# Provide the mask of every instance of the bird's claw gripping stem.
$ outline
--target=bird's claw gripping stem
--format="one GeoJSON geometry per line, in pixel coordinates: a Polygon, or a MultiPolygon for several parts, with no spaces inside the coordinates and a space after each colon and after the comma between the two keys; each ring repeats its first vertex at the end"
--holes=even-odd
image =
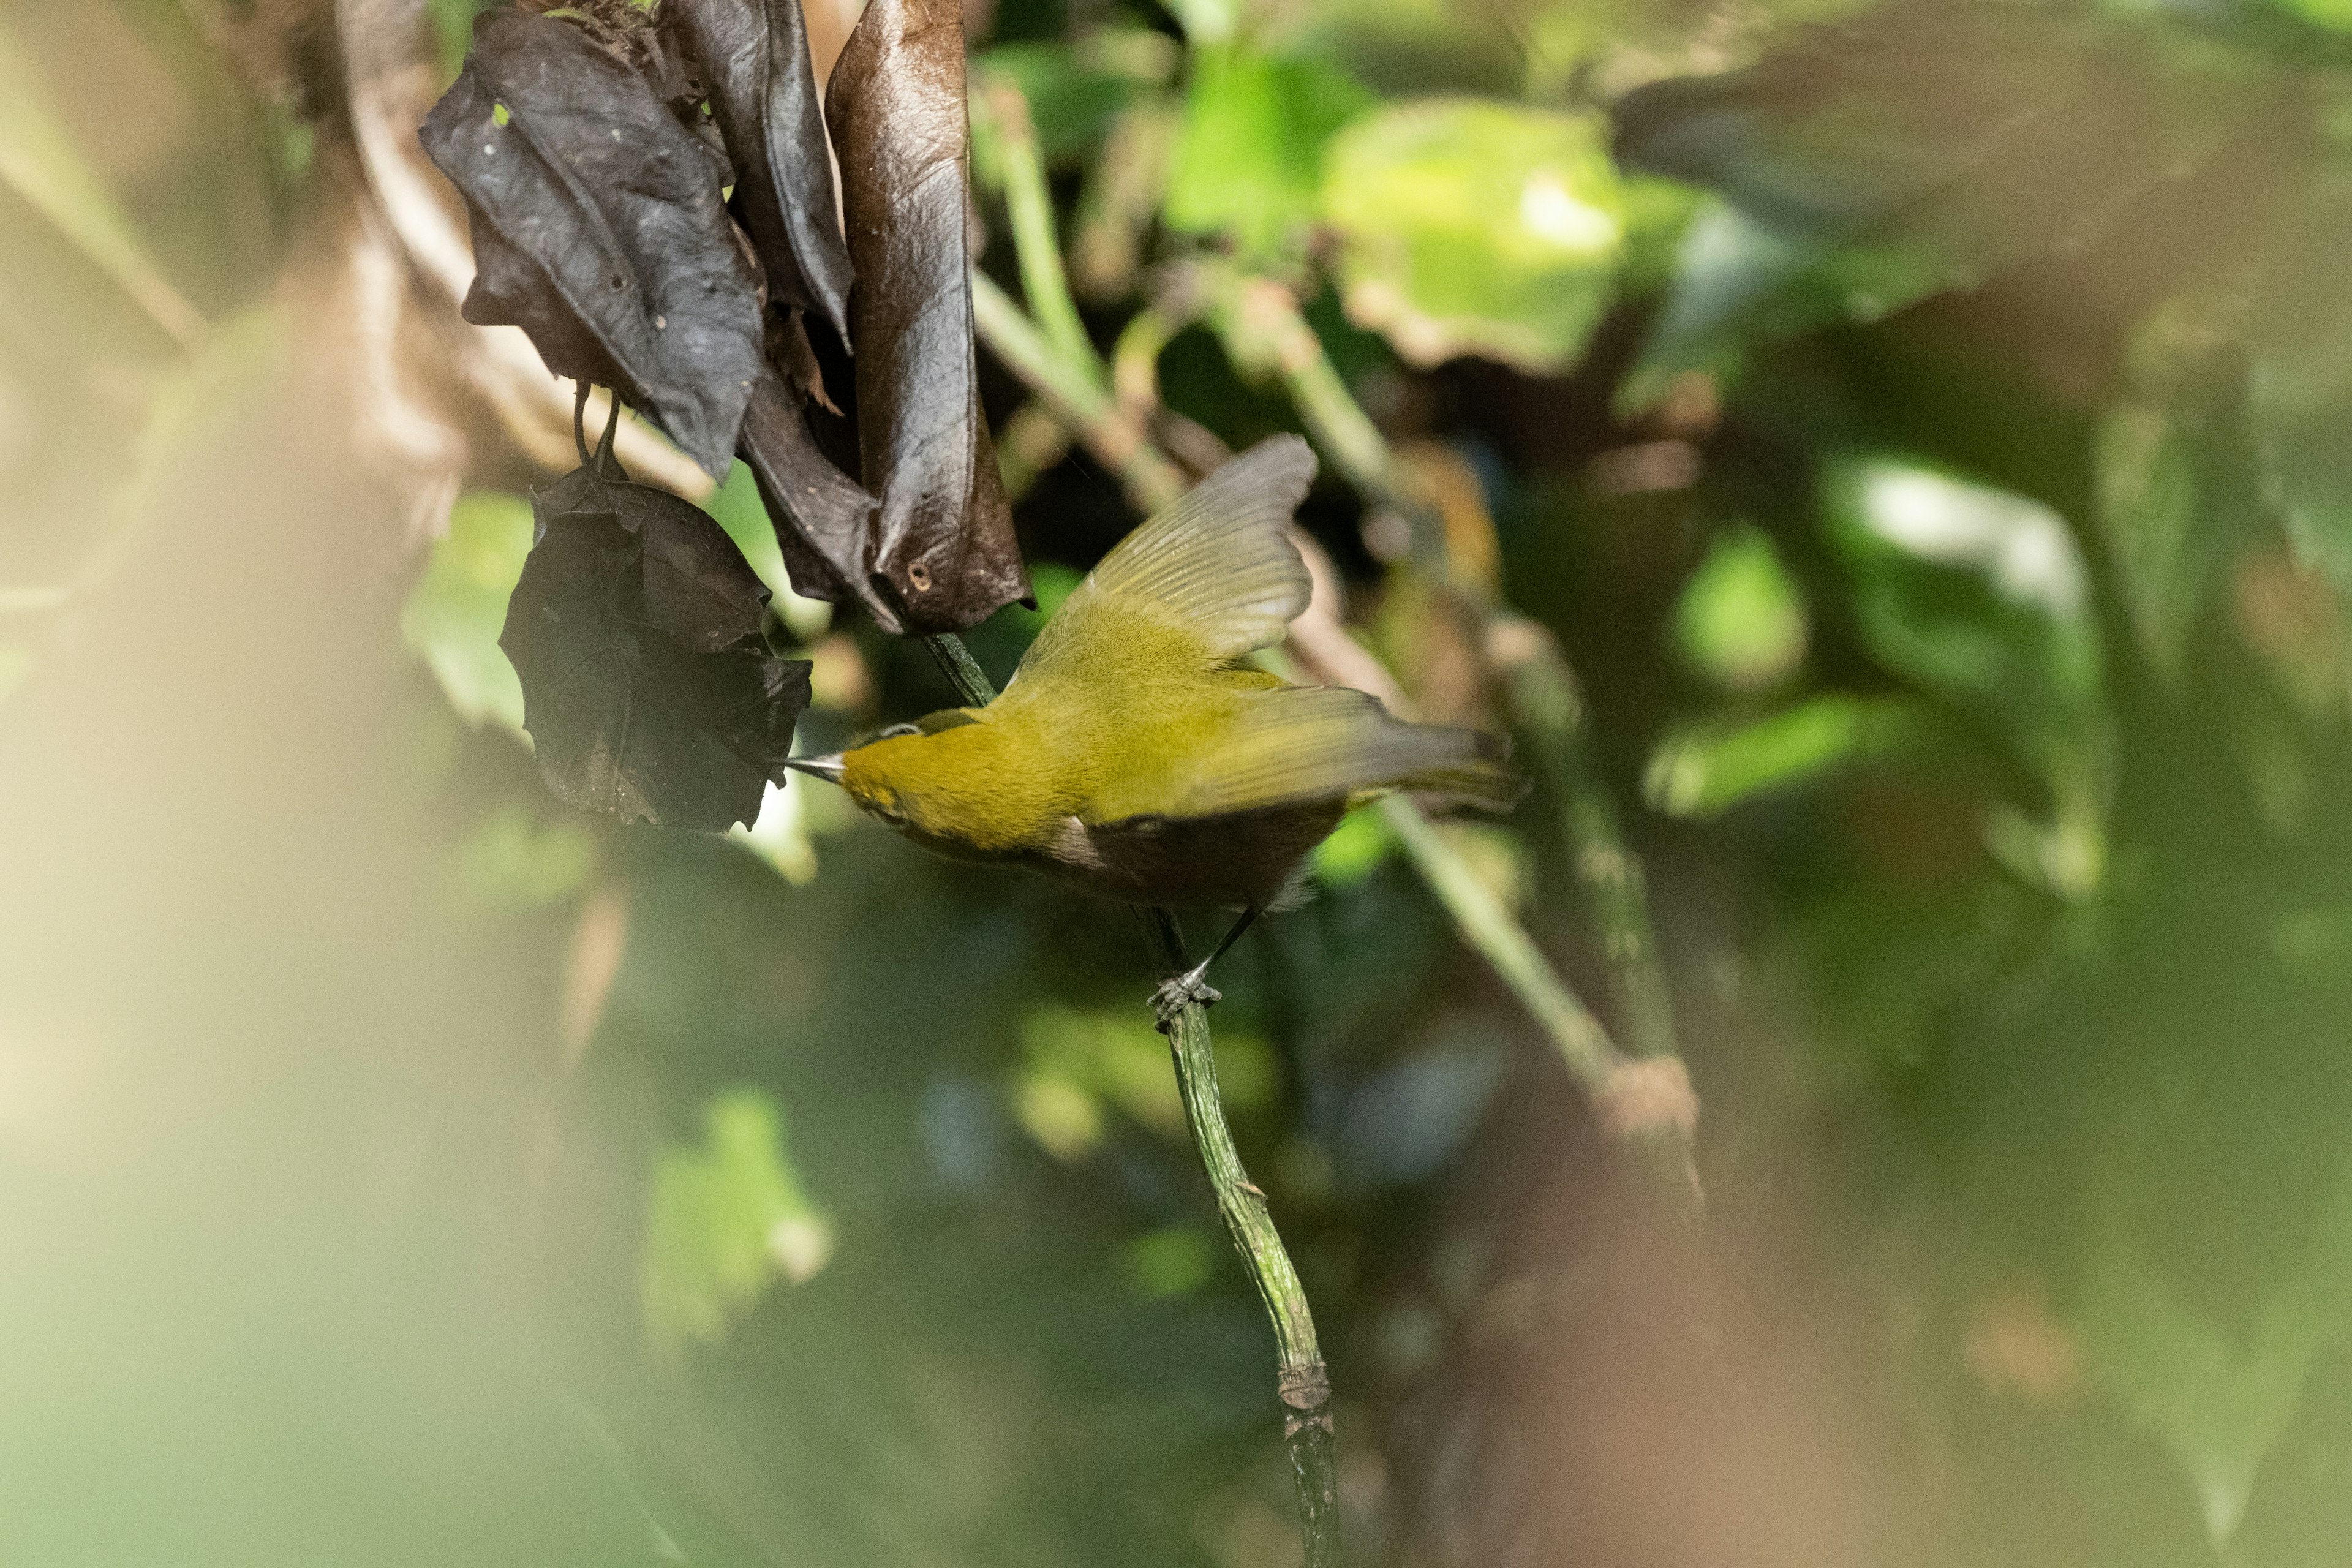
{"type": "Polygon", "coordinates": [[[1205,984],[1206,963],[1167,980],[1155,992],[1152,998],[1160,1032],[1166,1034],[1172,1031],[1175,1018],[1185,1007],[1197,1004],[1205,1007],[1223,999],[1221,994],[1205,984]]]}

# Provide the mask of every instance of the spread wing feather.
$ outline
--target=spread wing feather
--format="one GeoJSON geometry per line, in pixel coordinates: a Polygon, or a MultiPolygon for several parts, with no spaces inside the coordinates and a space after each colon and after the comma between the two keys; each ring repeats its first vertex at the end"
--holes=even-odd
{"type": "Polygon", "coordinates": [[[1065,602],[1023,661],[1022,673],[1078,660],[1089,636],[1118,636],[1135,611],[1149,606],[1198,642],[1203,664],[1232,660],[1277,641],[1308,602],[1310,582],[1305,564],[1284,532],[1316,472],[1317,461],[1307,443],[1294,435],[1266,439],[1231,461],[1127,536],[1065,602]]]}
{"type": "Polygon", "coordinates": [[[1085,819],[1100,824],[1145,815],[1184,820],[1404,788],[1441,793],[1470,805],[1506,809],[1525,793],[1525,781],[1504,763],[1502,742],[1475,731],[1400,721],[1369,694],[1345,688],[1286,688],[1250,693],[1241,703],[1230,726],[1214,744],[1191,748],[1178,764],[1181,778],[1126,779],[1097,795],[1085,819]]]}

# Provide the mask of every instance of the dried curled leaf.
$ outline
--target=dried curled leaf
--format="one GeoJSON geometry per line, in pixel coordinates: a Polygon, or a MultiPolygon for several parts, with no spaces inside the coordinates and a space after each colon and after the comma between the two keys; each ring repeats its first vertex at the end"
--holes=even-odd
{"type": "Polygon", "coordinates": [[[462,312],[469,322],[522,326],[553,374],[618,387],[714,476],[726,472],[751,388],[761,372],[759,279],[720,197],[728,174],[722,159],[675,120],[645,78],[563,20],[506,10],[483,20],[462,74],[426,118],[420,135],[429,155],[467,197],[478,271],[462,312]]]}
{"type": "Polygon", "coordinates": [[[849,247],[858,279],[851,301],[862,463],[867,485],[880,495],[880,510],[864,570],[903,606],[899,618],[908,632],[932,633],[966,627],[1029,591],[981,405],[969,276],[971,255],[966,218],[969,152],[961,19],[956,0],[871,0],[835,67],[828,103],[843,176],[849,247]]]}
{"type": "Polygon", "coordinates": [[[584,467],[533,496],[538,536],[509,603],[500,643],[523,684],[524,717],[548,788],[569,805],[663,825],[715,831],[755,819],[767,782],[782,782],[796,719],[809,700],[809,662],[780,659],[768,652],[759,630],[768,595],[714,519],[667,492],[603,478],[584,467]]]}
{"type": "Polygon", "coordinates": [[[736,168],[736,195],[756,254],[766,273],[772,299],[819,314],[845,340],[852,275],[850,258],[837,224],[831,161],[800,0],[667,0],[660,13],[664,23],[702,66],[712,110],[736,168]]]}
{"type": "Polygon", "coordinates": [[[772,521],[793,588],[803,596],[835,603],[851,599],[862,604],[886,631],[903,632],[893,600],[876,592],[864,568],[877,506],[874,497],[842,472],[819,448],[810,430],[802,395],[786,378],[772,371],[760,381],[746,411],[739,447],[772,521]]]}

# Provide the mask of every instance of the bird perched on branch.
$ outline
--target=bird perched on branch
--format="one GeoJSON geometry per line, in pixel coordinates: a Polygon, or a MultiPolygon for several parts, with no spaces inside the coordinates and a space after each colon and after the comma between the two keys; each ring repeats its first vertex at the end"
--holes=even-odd
{"type": "Polygon", "coordinates": [[[1242,915],[1209,960],[1166,984],[1155,999],[1164,1021],[1189,1001],[1215,1001],[1204,973],[1259,913],[1301,902],[1305,859],[1350,808],[1400,789],[1433,793],[1462,804],[1505,809],[1525,791],[1499,741],[1476,731],[1401,721],[1360,690],[1295,686],[1242,661],[1278,641],[1309,601],[1309,573],[1285,531],[1316,470],[1311,449],[1297,437],[1276,437],[1237,458],[1129,535],[1066,599],[1033,644],[1003,693],[984,708],[950,710],[897,727],[837,756],[794,760],[793,767],[839,783],[861,808],[945,858],[1025,866],[1102,897],[1135,904],[1237,908],[1242,915]]]}

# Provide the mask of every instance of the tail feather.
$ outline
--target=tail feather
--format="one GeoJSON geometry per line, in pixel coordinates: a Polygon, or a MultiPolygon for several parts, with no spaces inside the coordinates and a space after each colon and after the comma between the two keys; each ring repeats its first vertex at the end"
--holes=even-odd
{"type": "Polygon", "coordinates": [[[1524,784],[1503,759],[1507,746],[1475,731],[1403,722],[1390,716],[1374,697],[1346,688],[1285,688],[1251,694],[1230,731],[1185,757],[1183,778],[1139,781],[1133,791],[1110,790],[1097,801],[1098,821],[1147,813],[1175,817],[1200,817],[1318,800],[1365,800],[1400,788],[1430,791],[1495,809],[1505,809],[1524,792],[1524,784]]]}
{"type": "MultiPolygon", "coordinates": [[[[1440,732],[1468,739],[1470,754],[1435,763],[1398,781],[1401,789],[1446,797],[1449,803],[1498,813],[1507,811],[1528,794],[1530,783],[1526,775],[1508,763],[1510,749],[1507,740],[1475,731],[1452,730],[1440,732]]],[[[1434,727],[1414,726],[1424,731],[1434,727]]]]}

